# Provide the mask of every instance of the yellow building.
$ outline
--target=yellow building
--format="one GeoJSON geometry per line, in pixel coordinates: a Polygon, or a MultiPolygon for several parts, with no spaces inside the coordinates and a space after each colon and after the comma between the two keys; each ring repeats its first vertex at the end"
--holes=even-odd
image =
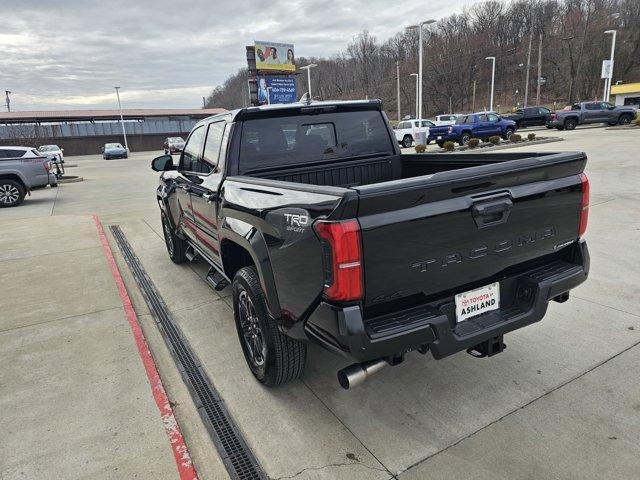
{"type": "Polygon", "coordinates": [[[640,107],[640,82],[633,83],[613,85],[611,88],[611,95],[615,95],[615,105],[618,106],[628,105],[640,107]]]}

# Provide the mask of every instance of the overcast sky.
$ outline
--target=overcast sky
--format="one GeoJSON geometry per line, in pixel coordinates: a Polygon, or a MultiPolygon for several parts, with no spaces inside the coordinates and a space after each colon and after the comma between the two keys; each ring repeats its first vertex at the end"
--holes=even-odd
{"type": "Polygon", "coordinates": [[[83,0],[0,0],[0,91],[12,90],[12,110],[33,110],[79,108],[116,108],[113,86],[119,85],[124,108],[196,108],[202,106],[202,97],[245,64],[245,45],[251,45],[255,39],[295,44],[296,56],[330,56],[343,50],[353,36],[365,29],[380,39],[386,39],[416,20],[441,17],[460,11],[475,0],[436,0],[412,2],[397,2],[385,0],[289,0],[285,1],[211,0],[170,1],[158,0],[83,0]]]}

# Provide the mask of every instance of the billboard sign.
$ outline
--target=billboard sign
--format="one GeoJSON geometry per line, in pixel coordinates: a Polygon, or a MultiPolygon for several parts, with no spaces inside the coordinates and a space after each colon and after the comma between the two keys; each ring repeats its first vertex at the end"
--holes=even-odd
{"type": "Polygon", "coordinates": [[[255,40],[255,58],[257,70],[285,71],[291,72],[295,72],[295,65],[294,48],[292,44],[288,44],[260,41],[255,40]]]}
{"type": "Polygon", "coordinates": [[[262,105],[267,103],[276,104],[291,103],[296,102],[297,96],[295,80],[292,76],[258,76],[258,103],[262,105]]]}
{"type": "Polygon", "coordinates": [[[611,79],[612,77],[613,62],[610,60],[603,60],[602,64],[601,79],[611,79]]]}

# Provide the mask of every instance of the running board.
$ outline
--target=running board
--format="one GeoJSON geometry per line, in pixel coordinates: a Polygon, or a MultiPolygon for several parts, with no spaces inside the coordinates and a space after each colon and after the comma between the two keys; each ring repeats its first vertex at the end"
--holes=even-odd
{"type": "Polygon", "coordinates": [[[214,290],[218,291],[222,290],[229,285],[228,281],[222,274],[212,267],[210,267],[206,277],[207,282],[214,290]]]}
{"type": "Polygon", "coordinates": [[[185,255],[186,259],[190,262],[197,258],[199,254],[195,250],[192,246],[189,245],[186,250],[185,255]]]}

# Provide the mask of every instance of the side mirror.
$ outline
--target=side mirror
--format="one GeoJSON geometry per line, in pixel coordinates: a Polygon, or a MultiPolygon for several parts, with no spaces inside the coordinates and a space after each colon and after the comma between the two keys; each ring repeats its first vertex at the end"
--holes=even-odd
{"type": "Polygon", "coordinates": [[[173,164],[173,158],[169,155],[162,155],[152,160],[151,166],[152,170],[159,172],[169,171],[170,170],[174,170],[175,168],[173,164]]]}
{"type": "Polygon", "coordinates": [[[105,148],[103,147],[105,146],[101,147],[101,151],[104,152],[105,148]]]}

